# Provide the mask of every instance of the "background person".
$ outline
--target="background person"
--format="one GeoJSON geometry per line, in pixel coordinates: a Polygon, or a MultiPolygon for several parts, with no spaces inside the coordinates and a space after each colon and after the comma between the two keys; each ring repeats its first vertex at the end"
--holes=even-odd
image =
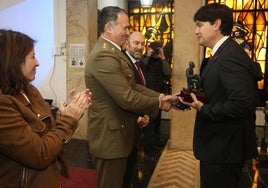
{"type": "Polygon", "coordinates": [[[82,116],[84,112],[91,104],[90,91],[86,90],[75,95],[73,89],[70,93],[70,99],[67,104],[61,103],[60,107],[61,115],[56,121],[51,113],[50,106],[42,97],[38,90],[29,83],[35,79],[36,69],[39,64],[35,57],[34,48],[34,40],[22,33],[10,30],[1,29],[0,32],[0,124],[0,187],[11,188],[19,187],[32,188],[60,188],[59,174],[69,177],[67,167],[63,153],[63,145],[70,139],[77,127],[78,121],[82,116]]]}
{"type": "MultiPolygon", "coordinates": [[[[146,85],[148,88],[161,93],[168,94],[167,77],[168,79],[171,75],[171,69],[169,64],[166,60],[163,50],[162,44],[158,42],[154,41],[156,42],[150,42],[147,46],[146,50],[146,54],[142,59],[142,60],[146,66],[146,85]]],[[[144,148],[146,153],[152,153],[159,152],[159,148],[156,143],[158,142],[160,138],[159,131],[161,123],[161,111],[160,109],[156,118],[151,117],[149,125],[144,128],[144,134],[149,136],[144,136],[144,148]]]]}
{"type": "Polygon", "coordinates": [[[179,101],[197,110],[194,132],[193,145],[194,155],[200,162],[201,188],[236,188],[239,184],[242,169],[246,160],[256,158],[258,154],[257,149],[256,138],[254,130],[255,99],[254,80],[254,74],[251,65],[252,62],[241,46],[230,37],[233,25],[233,19],[232,10],[225,5],[215,3],[203,6],[194,14],[194,21],[196,25],[195,33],[197,37],[199,44],[212,49],[212,59],[208,62],[201,75],[201,87],[207,95],[207,103],[205,104],[197,100],[195,95],[192,92],[193,103],[183,102],[183,98],[179,97],[179,101]]]}
{"type": "MultiPolygon", "coordinates": [[[[264,102],[262,102],[262,100],[258,86],[258,82],[262,80],[263,79],[263,75],[260,64],[258,62],[254,61],[252,61],[252,66],[253,64],[252,69],[254,70],[255,80],[254,84],[256,96],[255,95],[256,102],[256,106],[264,106],[264,102]]],[[[251,56],[251,49],[250,45],[246,42],[244,42],[240,44],[248,55],[249,55],[250,58],[251,56]]]]}
{"type": "MultiPolygon", "coordinates": [[[[144,50],[145,44],[145,38],[140,31],[133,31],[129,36],[126,42],[125,47],[125,53],[126,55],[129,59],[132,64],[132,68],[134,73],[135,82],[142,85],[146,86],[146,80],[145,65],[141,60],[142,54],[144,50]]],[[[133,175],[135,171],[135,168],[137,168],[137,161],[138,151],[142,152],[141,151],[143,148],[143,138],[149,136],[153,136],[151,135],[144,135],[143,132],[144,128],[145,129],[149,122],[149,116],[147,115],[140,115],[138,122],[139,126],[136,127],[135,132],[133,151],[132,152],[128,158],[128,160],[126,172],[124,178],[124,183],[123,188],[130,188],[132,185],[133,179],[133,175]],[[148,121],[146,121],[142,120],[146,117],[148,121]]]]}
{"type": "Polygon", "coordinates": [[[156,91],[167,94],[168,90],[166,82],[167,78],[171,76],[171,69],[169,64],[166,60],[162,45],[161,43],[154,41],[155,42],[150,42],[147,46],[146,50],[146,54],[142,59],[145,65],[146,65],[147,83],[147,87],[156,91]]]}
{"type": "Polygon", "coordinates": [[[132,64],[121,50],[121,46],[125,44],[129,34],[129,19],[125,10],[114,6],[103,7],[99,14],[98,21],[98,28],[101,35],[90,53],[85,69],[85,78],[86,86],[93,92],[93,101],[89,115],[88,132],[89,149],[96,167],[98,177],[97,182],[98,187],[120,188],[123,184],[123,180],[127,163],[127,159],[132,150],[134,138],[134,132],[139,114],[147,114],[151,116],[156,116],[160,108],[167,111],[171,108],[171,104],[164,95],[149,89],[141,85],[135,83],[132,67],[132,64]]]}

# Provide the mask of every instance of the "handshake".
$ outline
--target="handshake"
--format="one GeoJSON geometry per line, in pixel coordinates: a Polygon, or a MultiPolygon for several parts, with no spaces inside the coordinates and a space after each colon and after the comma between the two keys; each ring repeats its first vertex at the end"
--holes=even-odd
{"type": "Polygon", "coordinates": [[[204,104],[204,102],[194,93],[189,93],[189,96],[187,95],[186,99],[185,96],[180,93],[177,94],[173,95],[168,95],[160,94],[159,99],[160,103],[159,108],[164,111],[168,112],[171,108],[182,111],[187,111],[191,109],[191,107],[199,111],[204,104]],[[190,100],[189,98],[190,96],[190,100]]]}
{"type": "Polygon", "coordinates": [[[160,103],[159,104],[159,108],[162,110],[167,112],[177,104],[179,99],[178,98],[176,95],[168,95],[160,94],[158,98],[160,103]]]}

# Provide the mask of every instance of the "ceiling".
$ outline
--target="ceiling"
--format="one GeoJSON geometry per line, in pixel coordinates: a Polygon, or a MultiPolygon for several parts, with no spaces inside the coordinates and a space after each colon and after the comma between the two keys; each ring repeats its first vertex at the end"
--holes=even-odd
{"type": "Polygon", "coordinates": [[[12,6],[19,3],[25,1],[23,0],[0,0],[0,10],[3,10],[12,6]]]}

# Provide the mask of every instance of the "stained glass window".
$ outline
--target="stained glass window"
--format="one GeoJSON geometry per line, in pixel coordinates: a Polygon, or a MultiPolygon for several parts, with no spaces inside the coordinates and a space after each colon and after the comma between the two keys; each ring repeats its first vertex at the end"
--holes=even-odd
{"type": "MultiPolygon", "coordinates": [[[[134,31],[140,31],[146,38],[146,43],[148,42],[157,41],[163,44],[163,49],[167,60],[170,64],[172,68],[173,36],[174,38],[174,0],[154,0],[151,7],[141,7],[140,1],[128,1],[128,14],[129,14],[131,30],[134,31]]],[[[170,80],[168,78],[167,83],[169,86],[169,92],[171,91],[170,80]]]]}

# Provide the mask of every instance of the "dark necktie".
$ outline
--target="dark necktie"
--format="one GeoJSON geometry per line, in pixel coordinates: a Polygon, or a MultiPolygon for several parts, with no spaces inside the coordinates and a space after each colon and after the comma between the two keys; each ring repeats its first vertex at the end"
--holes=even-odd
{"type": "Polygon", "coordinates": [[[146,85],[145,82],[142,72],[140,65],[138,61],[135,62],[135,63],[137,70],[138,73],[142,84],[143,85],[145,86],[146,85]]]}

